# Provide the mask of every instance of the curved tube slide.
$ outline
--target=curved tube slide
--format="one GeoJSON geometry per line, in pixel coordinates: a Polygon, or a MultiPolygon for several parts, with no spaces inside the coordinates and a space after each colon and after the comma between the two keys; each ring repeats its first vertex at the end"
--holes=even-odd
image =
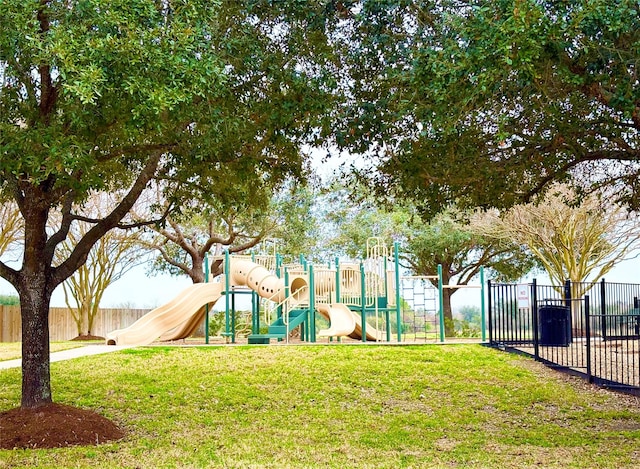
{"type": "MultiPolygon", "coordinates": [[[[326,304],[316,304],[316,310],[321,313],[324,317],[330,321],[330,328],[318,331],[319,336],[327,337],[348,336],[351,338],[361,340],[362,338],[362,328],[361,315],[349,309],[348,306],[342,303],[334,303],[330,305],[326,304]]],[[[366,340],[371,341],[379,341],[383,340],[383,334],[367,323],[366,330],[366,340]]]]}
{"type": "MultiPolygon", "coordinates": [[[[240,259],[231,259],[230,276],[234,285],[246,286],[258,293],[260,297],[279,303],[284,301],[286,297],[285,292],[285,281],[274,274],[264,267],[248,260],[240,259]]],[[[301,303],[309,299],[308,283],[306,277],[299,275],[291,275],[289,279],[290,285],[289,284],[290,295],[296,303],[301,303]]]]}
{"type": "MultiPolygon", "coordinates": [[[[366,341],[380,341],[384,340],[383,333],[379,331],[367,323],[366,328],[366,341]]],[[[355,330],[348,336],[354,339],[361,340],[362,338],[362,324],[360,315],[352,311],[356,324],[355,330]]]]}
{"type": "Polygon", "coordinates": [[[189,286],[168,303],[149,312],[127,328],[113,331],[108,334],[106,340],[108,345],[147,345],[168,331],[172,332],[168,335],[173,339],[185,338],[193,332],[201,320],[205,305],[214,303],[222,296],[223,284],[219,283],[200,283],[189,286]]]}
{"type": "Polygon", "coordinates": [[[346,305],[339,303],[332,304],[316,304],[316,310],[330,321],[330,328],[318,331],[318,336],[325,337],[330,337],[347,336],[353,333],[356,327],[356,323],[352,313],[346,305]]]}

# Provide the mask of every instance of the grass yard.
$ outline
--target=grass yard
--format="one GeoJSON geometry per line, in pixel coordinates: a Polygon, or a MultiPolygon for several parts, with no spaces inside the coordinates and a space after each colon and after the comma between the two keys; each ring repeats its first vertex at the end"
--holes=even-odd
{"type": "MultiPolygon", "coordinates": [[[[623,468],[640,467],[640,407],[637,399],[594,388],[575,378],[560,375],[528,359],[472,345],[369,346],[333,345],[329,346],[161,347],[139,348],[52,364],[53,392],[57,402],[96,410],[126,428],[129,436],[120,442],[94,447],[80,447],[50,450],[0,450],[0,467],[125,467],[130,468],[235,467],[329,467],[338,468],[457,467],[518,468],[528,467],[623,468]]],[[[0,370],[0,411],[19,405],[20,369],[0,370]]]]}
{"type": "MultiPolygon", "coordinates": [[[[21,358],[21,350],[22,344],[19,342],[13,342],[9,343],[0,343],[0,361],[10,360],[21,358]]],[[[86,342],[68,341],[63,342],[52,342],[50,345],[50,353],[71,349],[80,347],[86,345],[86,342]]]]}

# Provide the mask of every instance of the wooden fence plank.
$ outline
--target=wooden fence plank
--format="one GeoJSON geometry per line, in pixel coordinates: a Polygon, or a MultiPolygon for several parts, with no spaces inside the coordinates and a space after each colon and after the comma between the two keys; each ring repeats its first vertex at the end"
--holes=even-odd
{"type": "MultiPolygon", "coordinates": [[[[94,321],[93,335],[105,337],[108,332],[129,326],[149,311],[148,309],[133,309],[101,308],[98,312],[94,321]]],[[[68,308],[51,308],[49,316],[50,341],[63,341],[72,339],[78,335],[76,325],[68,308]]],[[[19,306],[8,306],[0,305],[0,342],[21,342],[21,319],[19,306]]]]}

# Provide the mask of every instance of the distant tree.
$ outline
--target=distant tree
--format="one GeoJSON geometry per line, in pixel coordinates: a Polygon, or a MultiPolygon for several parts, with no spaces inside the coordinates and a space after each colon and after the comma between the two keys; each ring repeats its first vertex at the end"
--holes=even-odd
{"type": "Polygon", "coordinates": [[[21,248],[20,243],[24,235],[24,223],[17,205],[10,201],[0,204],[0,258],[10,253],[14,253],[21,248]]]}
{"type": "Polygon", "coordinates": [[[581,298],[589,287],[581,282],[597,282],[620,261],[635,254],[640,247],[640,222],[636,215],[619,206],[593,195],[586,198],[578,205],[571,203],[576,196],[568,186],[555,184],[543,199],[528,204],[515,206],[501,215],[496,211],[489,212],[482,223],[485,235],[515,242],[525,247],[547,272],[554,285],[562,285],[568,278],[574,285],[572,295],[576,298],[581,298]]]}
{"type": "Polygon", "coordinates": [[[0,305],[13,306],[18,305],[20,304],[19,297],[15,295],[0,295],[0,305]]]}
{"type": "MultiPolygon", "coordinates": [[[[372,236],[382,237],[390,246],[395,240],[401,243],[401,261],[414,275],[435,276],[438,272],[438,265],[442,265],[442,280],[444,285],[466,285],[479,275],[480,267],[486,268],[487,274],[503,280],[515,280],[532,269],[535,263],[520,246],[508,240],[492,238],[484,235],[477,229],[472,213],[452,208],[436,216],[429,222],[425,222],[410,204],[397,204],[391,212],[380,209],[368,198],[356,204],[349,196],[349,191],[334,192],[330,212],[327,216],[333,222],[335,235],[329,243],[350,256],[363,258],[366,254],[366,239],[372,236]]],[[[445,319],[445,332],[449,337],[454,335],[451,298],[459,290],[446,288],[443,292],[443,307],[445,319]]]]}
{"type": "Polygon", "coordinates": [[[300,254],[313,261],[319,260],[321,256],[321,224],[323,223],[318,214],[317,190],[308,184],[289,184],[274,194],[271,203],[271,215],[274,219],[276,225],[273,231],[269,236],[278,242],[278,252],[298,259],[300,254]]]}
{"type": "MultiPolygon", "coordinates": [[[[139,232],[133,231],[112,230],[99,240],[89,253],[87,260],[72,276],[63,283],[63,287],[65,302],[70,311],[76,324],[78,335],[92,335],[94,328],[94,321],[98,313],[102,298],[107,288],[135,266],[141,263],[141,256],[145,254],[136,242],[139,232]]],[[[69,241],[73,241],[73,236],[69,236],[69,241]]]]}
{"type": "MultiPolygon", "coordinates": [[[[151,272],[167,272],[173,275],[185,274],[189,276],[193,283],[200,283],[205,281],[204,262],[205,256],[209,253],[219,257],[225,249],[232,253],[241,253],[257,245],[269,232],[270,226],[251,226],[246,230],[244,214],[232,213],[228,211],[224,214],[216,213],[212,210],[205,213],[182,214],[179,218],[168,217],[164,226],[152,228],[155,233],[149,240],[143,240],[142,244],[145,248],[157,251],[159,255],[155,260],[151,272]]],[[[220,258],[211,260],[210,269],[212,277],[222,273],[223,262],[220,258]]]]}
{"type": "MultiPolygon", "coordinates": [[[[95,317],[97,316],[102,298],[107,288],[114,282],[118,280],[127,272],[140,263],[142,258],[146,254],[137,243],[141,235],[140,230],[124,230],[116,229],[108,232],[93,246],[88,255],[86,262],[70,277],[62,284],[65,302],[71,313],[77,328],[78,335],[92,335],[95,317]]],[[[85,216],[93,219],[101,217],[108,213],[117,202],[110,195],[102,193],[92,195],[79,212],[85,216]]],[[[62,260],[66,258],[73,250],[77,242],[84,237],[93,225],[83,221],[77,221],[70,229],[66,241],[58,247],[56,256],[62,260]]]]}
{"type": "MultiPolygon", "coordinates": [[[[437,266],[442,265],[442,279],[443,285],[465,286],[478,276],[481,267],[486,268],[486,274],[500,280],[515,280],[531,270],[535,264],[531,257],[518,245],[509,240],[492,238],[481,234],[470,213],[451,209],[434,217],[430,224],[419,221],[409,225],[410,232],[407,234],[405,248],[406,253],[403,257],[416,275],[437,275],[437,266]]],[[[448,337],[454,335],[451,299],[459,290],[455,288],[443,288],[443,306],[445,321],[445,332],[448,337]]]]}
{"type": "Polygon", "coordinates": [[[481,322],[481,317],[482,313],[480,308],[477,306],[466,305],[459,308],[458,315],[461,321],[468,323],[472,327],[476,329],[480,330],[482,325],[481,322]]]}
{"type": "Polygon", "coordinates": [[[244,253],[255,247],[267,237],[279,242],[280,253],[290,253],[303,249],[309,245],[309,231],[313,229],[314,221],[309,215],[312,200],[306,187],[290,184],[275,188],[260,185],[254,180],[245,185],[235,187],[235,195],[226,194],[222,197],[216,197],[205,204],[195,200],[189,205],[185,205],[179,215],[167,217],[165,225],[149,226],[153,233],[140,239],[140,244],[145,248],[158,253],[150,272],[167,272],[173,275],[188,275],[194,283],[205,282],[204,259],[207,254],[213,255],[209,266],[212,277],[223,273],[223,256],[225,250],[232,254],[244,253]]]}

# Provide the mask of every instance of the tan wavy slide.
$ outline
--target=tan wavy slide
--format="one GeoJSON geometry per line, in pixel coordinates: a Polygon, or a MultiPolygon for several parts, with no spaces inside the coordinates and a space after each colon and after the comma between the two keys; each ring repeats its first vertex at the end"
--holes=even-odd
{"type": "Polygon", "coordinates": [[[347,306],[341,303],[335,303],[331,304],[317,304],[315,309],[319,312],[331,323],[329,329],[319,330],[318,335],[322,337],[332,337],[347,336],[353,333],[356,327],[355,319],[347,306]]]}
{"type": "Polygon", "coordinates": [[[148,345],[165,333],[170,332],[169,336],[174,339],[186,337],[192,333],[202,319],[205,305],[214,303],[221,297],[223,289],[223,283],[212,282],[195,284],[188,287],[168,303],[151,311],[127,328],[113,331],[107,334],[106,342],[110,345],[148,345]]]}
{"type": "MultiPolygon", "coordinates": [[[[361,316],[357,313],[349,309],[348,306],[342,303],[334,303],[330,304],[317,304],[315,309],[330,321],[330,328],[318,331],[318,336],[331,337],[348,336],[355,339],[362,339],[362,329],[361,316]]],[[[369,341],[378,341],[383,339],[383,334],[367,323],[366,328],[366,339],[369,341]]]]}
{"type": "MultiPolygon", "coordinates": [[[[383,333],[379,331],[368,323],[366,325],[366,341],[383,341],[383,333]]],[[[356,322],[356,327],[352,334],[349,334],[349,337],[360,340],[362,339],[362,328],[361,315],[352,311],[351,312],[356,322]]]]}

